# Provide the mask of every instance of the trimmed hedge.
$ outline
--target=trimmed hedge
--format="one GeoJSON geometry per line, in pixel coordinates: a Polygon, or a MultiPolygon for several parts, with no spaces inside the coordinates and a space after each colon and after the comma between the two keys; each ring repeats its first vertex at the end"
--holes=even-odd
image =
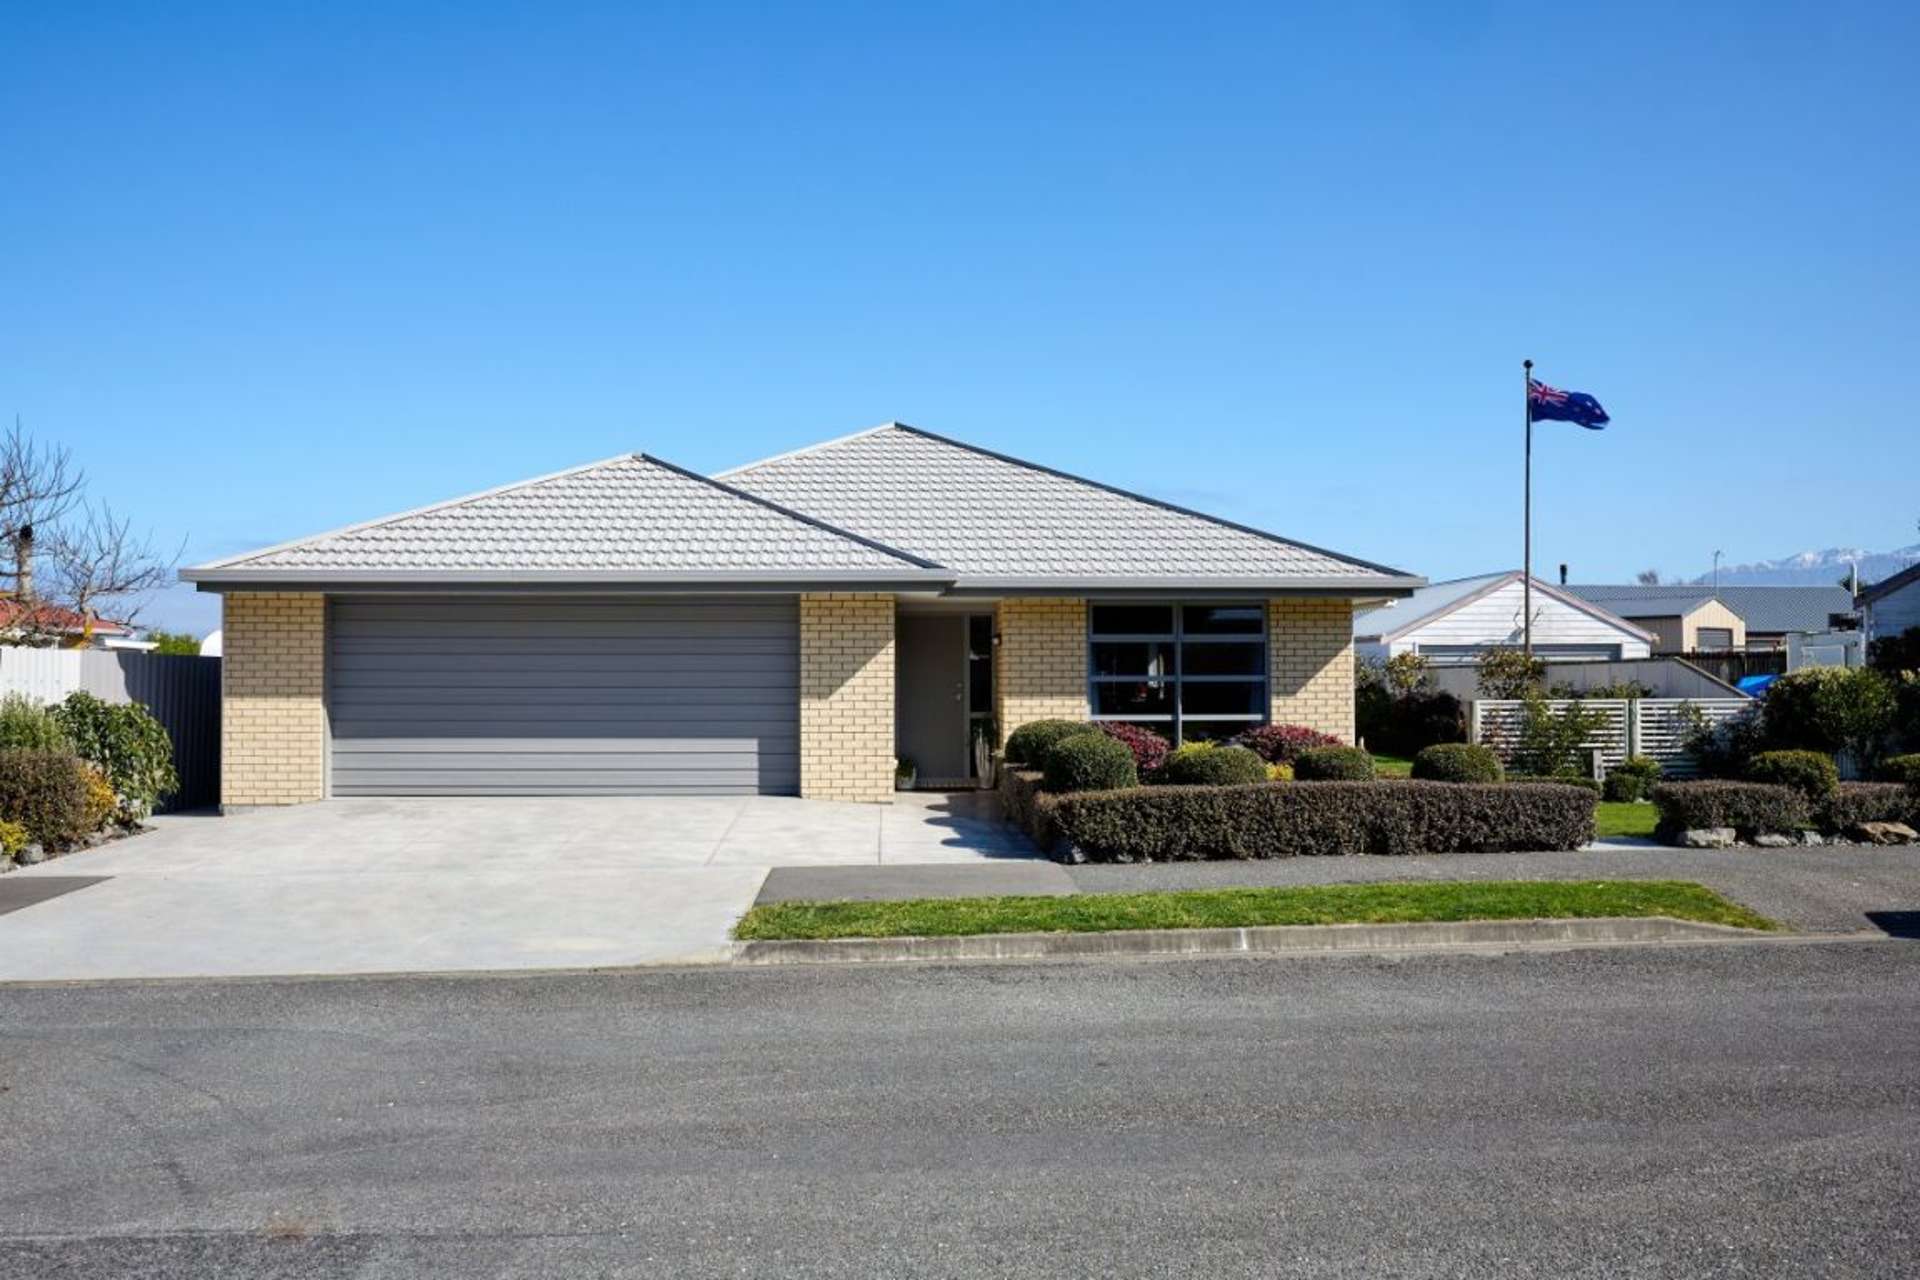
{"type": "Polygon", "coordinates": [[[998,793],[1005,818],[1026,833],[1043,853],[1053,854],[1062,844],[1055,816],[1059,800],[1042,788],[1042,775],[1037,771],[1007,767],[999,771],[998,793]]]}
{"type": "Polygon", "coordinates": [[[1208,785],[1241,785],[1269,781],[1268,764],[1251,749],[1241,746],[1202,746],[1190,744],[1169,755],[1157,781],[1174,786],[1208,785]]]}
{"type": "Polygon", "coordinates": [[[1048,749],[1065,738],[1089,732],[1093,727],[1089,722],[1054,719],[1044,719],[1026,723],[1013,730],[1009,735],[1004,750],[1005,761],[1009,764],[1039,767],[1048,749]]]}
{"type": "Polygon", "coordinates": [[[1368,781],[1374,779],[1374,766],[1372,756],[1362,748],[1344,746],[1315,748],[1301,753],[1294,763],[1295,778],[1300,781],[1368,781]]]}
{"type": "Polygon", "coordinates": [[[1881,781],[1893,783],[1901,783],[1920,790],[1920,753],[1915,753],[1891,757],[1883,761],[1877,773],[1881,781]]]}
{"type": "Polygon", "coordinates": [[[1577,849],[1593,839],[1595,796],[1578,788],[1380,781],[1285,785],[1158,787],[1057,797],[1048,815],[1054,831],[1092,861],[1113,862],[1577,849]]]}
{"type": "Polygon", "coordinates": [[[1234,744],[1251,750],[1269,764],[1293,764],[1304,750],[1345,745],[1340,739],[1305,726],[1293,725],[1269,725],[1246,731],[1234,739],[1234,744]]]}
{"type": "Polygon", "coordinates": [[[1854,824],[1870,822],[1900,822],[1920,829],[1920,792],[1898,782],[1845,782],[1839,784],[1834,793],[1822,802],[1816,815],[1823,830],[1841,834],[1854,824]]]}
{"type": "Polygon", "coordinates": [[[0,750],[0,818],[24,826],[30,839],[53,851],[77,843],[93,829],[88,823],[89,791],[86,766],[70,753],[50,751],[0,750]]]}
{"type": "Polygon", "coordinates": [[[1101,732],[1090,729],[1057,741],[1043,755],[1044,786],[1055,794],[1136,787],[1139,782],[1134,755],[1127,745],[1101,732]]]}
{"type": "Polygon", "coordinates": [[[1813,811],[1804,792],[1789,786],[1750,782],[1700,781],[1657,785],[1650,794],[1660,813],[1659,831],[1667,836],[1686,830],[1721,827],[1733,828],[1742,835],[1756,833],[1788,833],[1814,826],[1813,811]]]}
{"type": "Polygon", "coordinates": [[[1142,782],[1151,778],[1161,769],[1172,748],[1171,744],[1164,736],[1143,727],[1123,722],[1103,721],[1095,725],[1098,731],[1128,747],[1133,754],[1137,775],[1142,782]]]}
{"type": "Polygon", "coordinates": [[[1663,771],[1658,761],[1646,756],[1631,756],[1608,772],[1602,786],[1603,799],[1610,802],[1635,802],[1645,799],[1652,786],[1657,783],[1663,771]]]}
{"type": "Polygon", "coordinates": [[[1417,753],[1412,760],[1411,776],[1416,779],[1450,783],[1497,783],[1503,781],[1504,771],[1498,756],[1487,747],[1470,744],[1457,743],[1429,745],[1417,753]]]}
{"type": "Polygon", "coordinates": [[[1839,782],[1838,770],[1832,758],[1819,752],[1803,750],[1779,750],[1760,753],[1749,762],[1745,772],[1747,781],[1795,787],[1815,803],[1834,792],[1839,782]]]}
{"type": "Polygon", "coordinates": [[[1603,784],[1591,778],[1580,776],[1557,776],[1509,775],[1506,779],[1507,784],[1569,786],[1586,790],[1597,796],[1601,794],[1603,784]]]}

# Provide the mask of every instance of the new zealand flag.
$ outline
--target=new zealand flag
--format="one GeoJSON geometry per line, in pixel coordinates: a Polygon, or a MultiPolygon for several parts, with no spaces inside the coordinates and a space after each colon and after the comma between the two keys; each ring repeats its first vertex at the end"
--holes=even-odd
{"type": "Polygon", "coordinates": [[[1558,420],[1576,423],[1590,430],[1604,429],[1611,419],[1597,400],[1589,394],[1564,391],[1530,379],[1528,392],[1529,408],[1533,421],[1558,420]]]}

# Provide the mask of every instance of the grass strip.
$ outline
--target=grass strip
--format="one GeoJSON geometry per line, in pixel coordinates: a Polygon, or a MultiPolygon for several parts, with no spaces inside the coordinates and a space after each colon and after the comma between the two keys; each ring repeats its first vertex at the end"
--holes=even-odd
{"type": "Polygon", "coordinates": [[[755,906],[735,925],[734,936],[741,940],[866,938],[1361,923],[1663,916],[1759,930],[1774,930],[1776,923],[1689,881],[1480,881],[1464,882],[1360,884],[1062,896],[1018,896],[890,901],[785,902],[755,906]]]}
{"type": "Polygon", "coordinates": [[[1601,838],[1622,836],[1651,837],[1656,827],[1659,815],[1657,807],[1649,803],[1623,802],[1602,802],[1597,805],[1595,815],[1596,835],[1601,838]]]}

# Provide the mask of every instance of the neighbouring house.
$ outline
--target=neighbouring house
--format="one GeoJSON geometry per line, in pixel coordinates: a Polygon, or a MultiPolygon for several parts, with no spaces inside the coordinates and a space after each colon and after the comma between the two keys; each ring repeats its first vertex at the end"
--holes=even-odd
{"type": "Polygon", "coordinates": [[[1871,586],[1863,588],[1858,598],[1862,629],[1868,642],[1895,637],[1911,628],[1920,627],[1920,562],[1871,586]]]}
{"type": "Polygon", "coordinates": [[[1789,635],[1829,631],[1852,613],[1852,598],[1846,587],[1772,586],[1632,585],[1576,584],[1566,590],[1652,631],[1660,638],[1655,653],[1751,652],[1786,652],[1789,635]]]}
{"type": "MultiPolygon", "coordinates": [[[[1416,653],[1436,665],[1473,665],[1489,649],[1518,647],[1523,643],[1524,575],[1518,570],[1435,583],[1416,590],[1409,596],[1357,613],[1354,620],[1355,648],[1362,658],[1383,660],[1405,653],[1416,653]]],[[[1563,589],[1532,579],[1533,647],[1535,654],[1551,660],[1614,660],[1649,657],[1655,638],[1653,633],[1563,589]]]]}
{"type": "Polygon", "coordinates": [[[0,599],[0,643],[11,644],[29,643],[64,648],[138,649],[151,646],[136,639],[133,627],[60,606],[42,603],[23,604],[17,599],[0,599]]]}
{"type": "Polygon", "coordinates": [[[183,571],[184,578],[223,596],[223,804],[230,808],[307,802],[331,795],[771,793],[863,802],[889,798],[899,756],[913,759],[923,784],[968,780],[975,736],[1049,716],[1146,723],[1175,739],[1222,737],[1273,720],[1353,738],[1353,611],[1421,588],[1423,579],[895,423],[708,477],[636,453],[183,571]]]}

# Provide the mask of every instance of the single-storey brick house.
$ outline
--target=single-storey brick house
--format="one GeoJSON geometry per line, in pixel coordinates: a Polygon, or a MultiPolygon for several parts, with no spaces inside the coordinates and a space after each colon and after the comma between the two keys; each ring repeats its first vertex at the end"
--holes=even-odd
{"type": "Polygon", "coordinates": [[[894,423],[706,478],[645,455],[630,455],[186,570],[183,577],[224,597],[223,803],[229,807],[292,804],[335,795],[766,793],[880,802],[893,792],[896,757],[913,758],[923,786],[966,782],[974,737],[1052,715],[1148,723],[1173,738],[1220,737],[1268,720],[1304,723],[1351,740],[1354,605],[1409,595],[1423,580],[894,423]]]}

